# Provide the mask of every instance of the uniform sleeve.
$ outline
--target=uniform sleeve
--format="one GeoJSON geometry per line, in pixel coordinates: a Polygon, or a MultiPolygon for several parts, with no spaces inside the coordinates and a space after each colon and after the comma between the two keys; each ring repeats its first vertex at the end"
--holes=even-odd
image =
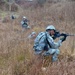
{"type": "Polygon", "coordinates": [[[52,48],[57,48],[61,46],[62,41],[60,39],[58,42],[54,42],[53,38],[48,34],[47,33],[47,38],[52,48]]]}

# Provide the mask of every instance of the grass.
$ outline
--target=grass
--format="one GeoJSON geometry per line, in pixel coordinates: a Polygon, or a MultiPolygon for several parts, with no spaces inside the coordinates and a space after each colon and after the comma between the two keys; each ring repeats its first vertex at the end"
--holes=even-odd
{"type": "MultiPolygon", "coordinates": [[[[66,41],[62,43],[62,46],[60,48],[61,52],[59,56],[59,60],[56,62],[52,63],[51,61],[51,57],[44,58],[42,64],[41,60],[37,59],[35,58],[37,58],[34,54],[32,47],[33,47],[33,41],[35,40],[27,39],[27,37],[32,31],[36,31],[36,33],[39,33],[41,31],[45,31],[46,26],[49,24],[53,24],[60,32],[73,33],[73,34],[75,33],[74,16],[67,11],[68,6],[65,8],[63,7],[65,7],[67,3],[56,3],[57,4],[54,4],[49,7],[49,4],[47,4],[42,8],[38,8],[34,9],[30,8],[23,11],[25,12],[22,12],[18,13],[19,17],[13,21],[9,20],[9,22],[5,23],[0,22],[0,71],[1,75],[74,75],[75,73],[75,60],[74,56],[75,52],[75,38],[73,37],[67,37],[66,41]],[[20,24],[20,22],[22,18],[23,15],[27,16],[27,17],[30,21],[30,23],[29,23],[32,28],[33,29],[27,30],[24,32],[22,32],[22,28],[20,24]],[[46,67],[46,70],[43,70],[40,68],[45,67],[46,67]],[[65,16],[64,13],[67,12],[67,13],[65,16]],[[60,20],[59,16],[62,16],[60,20]],[[66,10],[64,12],[63,9],[64,9],[66,10]],[[59,12],[56,12],[57,11],[59,12]],[[59,14],[60,13],[62,14],[59,14]]],[[[74,12],[72,8],[70,8],[68,9],[73,11],[70,13],[73,13],[74,12]]],[[[6,12],[3,13],[3,17],[6,16],[6,12]]],[[[68,3],[71,7],[73,5],[69,3],[68,3]]],[[[74,5],[73,6],[74,8],[74,5]]]]}

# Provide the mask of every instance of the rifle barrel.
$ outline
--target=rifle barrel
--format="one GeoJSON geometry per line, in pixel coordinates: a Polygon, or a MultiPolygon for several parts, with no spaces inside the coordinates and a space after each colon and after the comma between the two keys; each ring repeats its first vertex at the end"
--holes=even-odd
{"type": "Polygon", "coordinates": [[[67,36],[75,36],[75,34],[67,34],[67,36]]]}

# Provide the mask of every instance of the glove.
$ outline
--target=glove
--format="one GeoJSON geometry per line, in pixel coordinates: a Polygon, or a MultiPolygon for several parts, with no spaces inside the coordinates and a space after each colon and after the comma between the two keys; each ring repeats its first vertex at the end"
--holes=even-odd
{"type": "Polygon", "coordinates": [[[60,35],[64,37],[60,38],[61,41],[62,39],[62,42],[66,40],[67,35],[63,33],[60,35]]]}
{"type": "Polygon", "coordinates": [[[52,38],[55,40],[57,37],[53,36],[52,38]]]}

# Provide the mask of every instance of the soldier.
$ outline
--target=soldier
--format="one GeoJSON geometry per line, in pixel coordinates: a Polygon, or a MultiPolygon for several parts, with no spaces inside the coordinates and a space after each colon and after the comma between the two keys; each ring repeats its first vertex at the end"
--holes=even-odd
{"type": "Polygon", "coordinates": [[[35,39],[36,37],[36,32],[32,32],[28,37],[30,39],[35,39]]]}
{"type": "Polygon", "coordinates": [[[11,19],[15,19],[17,18],[13,15],[11,15],[11,19]]]}
{"type": "Polygon", "coordinates": [[[30,26],[28,26],[28,22],[29,20],[24,16],[23,15],[23,20],[21,22],[22,27],[26,29],[30,28],[30,26]]]}
{"type": "Polygon", "coordinates": [[[61,46],[62,42],[66,40],[66,36],[62,35],[64,36],[60,38],[61,39],[57,41],[59,42],[54,42],[53,35],[55,34],[56,30],[54,26],[53,25],[49,25],[46,29],[46,32],[42,32],[38,34],[38,35],[35,39],[33,49],[34,47],[34,51],[36,55],[45,56],[50,56],[51,55],[52,56],[52,60],[53,62],[58,60],[58,55],[60,52],[58,48],[61,46]]]}

